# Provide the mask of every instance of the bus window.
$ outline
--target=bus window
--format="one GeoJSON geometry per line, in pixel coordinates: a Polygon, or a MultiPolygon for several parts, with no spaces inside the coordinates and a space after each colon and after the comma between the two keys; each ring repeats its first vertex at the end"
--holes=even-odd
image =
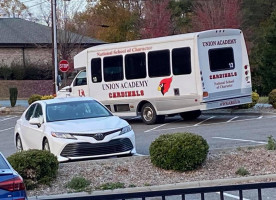
{"type": "Polygon", "coordinates": [[[191,51],[189,47],[184,47],[186,48],[176,48],[172,50],[172,64],[173,74],[175,75],[179,75],[190,74],[191,72],[191,51]]]}
{"type": "Polygon", "coordinates": [[[211,49],[208,51],[209,57],[210,69],[212,72],[216,71],[227,70],[231,70],[235,68],[234,57],[234,53],[232,48],[230,47],[226,47],[228,48],[223,48],[211,49]]]}
{"type": "Polygon", "coordinates": [[[146,60],[145,53],[138,53],[134,54],[129,54],[125,56],[125,71],[126,79],[130,80],[132,79],[136,79],[145,78],[146,76],[146,60]]]}
{"type": "Polygon", "coordinates": [[[168,50],[162,50],[158,51],[152,51],[148,53],[148,69],[149,77],[156,77],[169,76],[170,74],[170,51],[168,50]]]}
{"type": "Polygon", "coordinates": [[[87,85],[86,71],[81,71],[83,72],[79,73],[77,77],[76,78],[74,86],[75,85],[76,86],[87,85]]]}
{"type": "Polygon", "coordinates": [[[104,77],[104,81],[108,82],[112,81],[116,81],[123,80],[123,64],[122,57],[121,55],[119,56],[105,57],[103,60],[104,77]]]}
{"type": "Polygon", "coordinates": [[[92,81],[93,83],[102,82],[102,78],[101,63],[101,58],[95,58],[97,59],[92,59],[91,62],[91,73],[92,81]]]}

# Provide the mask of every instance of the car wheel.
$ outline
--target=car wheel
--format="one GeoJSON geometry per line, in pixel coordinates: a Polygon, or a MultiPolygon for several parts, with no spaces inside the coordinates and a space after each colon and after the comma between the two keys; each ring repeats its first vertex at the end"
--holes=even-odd
{"type": "Polygon", "coordinates": [[[180,115],[183,119],[184,120],[192,120],[196,119],[201,115],[201,111],[199,110],[195,110],[197,111],[191,111],[180,113],[180,115]]]}
{"type": "Polygon", "coordinates": [[[165,118],[165,116],[163,115],[157,115],[155,110],[153,106],[149,103],[147,103],[143,105],[141,111],[141,117],[144,123],[149,125],[157,123],[161,123],[164,122],[165,118]]]}
{"type": "Polygon", "coordinates": [[[43,146],[43,150],[50,151],[50,148],[49,143],[47,139],[44,139],[43,146]]]}
{"type": "Polygon", "coordinates": [[[19,152],[23,151],[23,148],[21,139],[19,135],[17,135],[16,138],[16,151],[19,152]]]}

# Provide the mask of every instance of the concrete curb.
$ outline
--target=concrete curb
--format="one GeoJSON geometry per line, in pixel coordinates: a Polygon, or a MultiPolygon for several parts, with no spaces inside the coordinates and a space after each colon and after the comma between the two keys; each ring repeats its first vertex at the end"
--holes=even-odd
{"type": "Polygon", "coordinates": [[[90,197],[94,196],[111,194],[132,193],[142,192],[155,191],[161,191],[177,189],[191,188],[206,187],[218,186],[229,185],[239,184],[251,182],[261,182],[269,180],[276,180],[276,174],[267,174],[269,175],[252,176],[236,178],[220,179],[213,180],[199,181],[180,183],[163,185],[155,186],[142,187],[132,188],[119,189],[111,190],[98,191],[94,191],[91,193],[82,192],[80,193],[74,193],[57,195],[41,196],[30,197],[27,199],[31,200],[48,199],[67,198],[82,197],[88,196],[90,197]]]}

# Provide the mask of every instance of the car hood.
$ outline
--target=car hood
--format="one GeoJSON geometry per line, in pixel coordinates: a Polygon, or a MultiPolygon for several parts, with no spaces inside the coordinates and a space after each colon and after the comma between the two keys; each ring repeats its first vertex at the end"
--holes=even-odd
{"type": "Polygon", "coordinates": [[[60,132],[73,133],[71,132],[78,133],[83,133],[90,132],[88,133],[98,132],[102,132],[109,131],[122,128],[128,125],[128,123],[124,120],[116,116],[112,116],[108,117],[95,118],[83,119],[74,120],[60,121],[47,123],[47,128],[51,129],[53,131],[60,132]]]}

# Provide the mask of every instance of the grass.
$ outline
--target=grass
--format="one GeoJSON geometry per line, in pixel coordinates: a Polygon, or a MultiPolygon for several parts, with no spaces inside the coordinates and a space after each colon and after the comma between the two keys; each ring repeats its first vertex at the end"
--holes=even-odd
{"type": "Polygon", "coordinates": [[[250,174],[247,169],[243,168],[245,167],[240,167],[236,172],[236,174],[241,176],[245,176],[250,174]]]}
{"type": "Polygon", "coordinates": [[[90,185],[90,181],[85,179],[86,178],[80,177],[76,177],[72,178],[70,182],[67,183],[66,187],[69,187],[67,188],[72,189],[77,192],[86,191],[88,186],[90,185]]]}

